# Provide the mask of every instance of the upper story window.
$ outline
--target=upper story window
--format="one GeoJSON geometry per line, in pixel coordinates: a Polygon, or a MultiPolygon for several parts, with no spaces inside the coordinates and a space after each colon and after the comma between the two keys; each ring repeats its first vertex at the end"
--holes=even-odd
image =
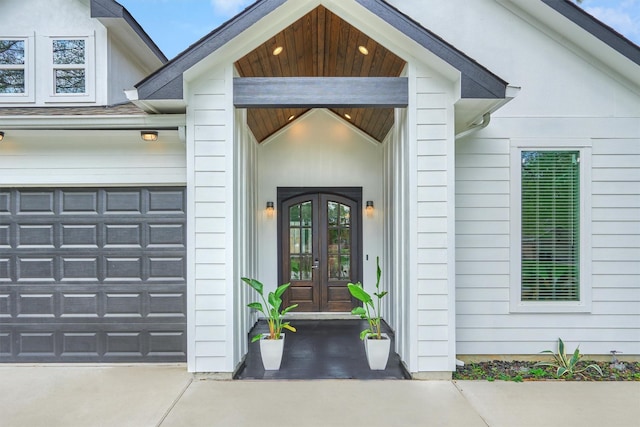
{"type": "Polygon", "coordinates": [[[3,36],[0,40],[0,102],[27,102],[32,100],[33,94],[31,80],[33,64],[31,41],[28,37],[23,38],[19,37],[12,38],[3,36]]]}
{"type": "Polygon", "coordinates": [[[52,42],[52,54],[54,86],[54,95],[62,94],[66,95],[75,94],[81,94],[83,95],[87,93],[87,55],[86,40],[82,39],[54,39],[52,42]]]}
{"type": "Polygon", "coordinates": [[[26,91],[26,71],[25,40],[21,39],[0,39],[0,93],[5,94],[24,94],[26,91]]]}
{"type": "Polygon", "coordinates": [[[588,269],[588,230],[589,219],[586,207],[586,199],[589,194],[586,174],[588,170],[584,164],[589,162],[589,150],[583,147],[545,146],[539,147],[522,147],[517,150],[518,161],[517,176],[512,190],[514,211],[519,211],[513,218],[513,256],[517,265],[513,272],[512,301],[512,311],[587,311],[590,304],[590,287],[588,269]]]}

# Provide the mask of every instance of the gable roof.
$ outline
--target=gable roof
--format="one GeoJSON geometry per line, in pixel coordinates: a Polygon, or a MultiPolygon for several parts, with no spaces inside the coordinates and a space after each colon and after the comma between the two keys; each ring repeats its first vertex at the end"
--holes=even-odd
{"type": "Polygon", "coordinates": [[[609,26],[597,19],[569,0],[540,0],[545,4],[557,12],[594,36],[613,49],[635,63],[640,65],[640,47],[609,26]]]}
{"type": "MultiPolygon", "coordinates": [[[[250,27],[268,14],[284,4],[288,0],[259,0],[238,15],[201,39],[157,71],[146,78],[136,85],[139,100],[170,100],[183,98],[183,73],[250,27]]],[[[460,71],[462,80],[462,98],[470,98],[501,99],[506,97],[507,83],[472,59],[383,0],[353,0],[417,43],[460,71]]]]}
{"type": "Polygon", "coordinates": [[[110,27],[111,21],[109,18],[116,18],[124,21],[128,30],[132,31],[138,39],[142,41],[146,46],[162,64],[166,64],[168,59],[156,44],[127,10],[120,4],[113,0],[91,0],[90,5],[91,17],[99,19],[106,27],[110,27]]]}

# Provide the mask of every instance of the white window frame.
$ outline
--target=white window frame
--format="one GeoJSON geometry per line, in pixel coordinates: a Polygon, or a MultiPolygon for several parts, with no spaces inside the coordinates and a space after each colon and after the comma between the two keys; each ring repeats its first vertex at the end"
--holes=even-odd
{"type": "Polygon", "coordinates": [[[58,102],[95,102],[95,75],[96,71],[95,64],[95,36],[85,36],[53,36],[49,37],[47,50],[48,60],[48,97],[46,101],[51,103],[58,102]],[[85,40],[85,64],[54,64],[53,59],[53,42],[57,40],[85,40]],[[64,93],[60,94],[56,92],[56,84],[55,71],[59,69],[84,69],[85,73],[85,92],[76,94],[64,93]]]}
{"type": "Polygon", "coordinates": [[[34,35],[29,36],[0,36],[0,40],[20,40],[24,41],[25,51],[25,64],[9,65],[0,65],[0,68],[5,69],[23,69],[25,74],[24,78],[25,84],[25,89],[24,93],[0,93],[0,103],[16,103],[35,102],[35,60],[34,35]]]}
{"type": "Polygon", "coordinates": [[[587,140],[550,140],[515,140],[511,142],[511,205],[510,232],[511,236],[510,301],[510,311],[515,313],[519,312],[528,313],[561,313],[590,312],[592,308],[591,249],[591,230],[592,226],[591,217],[591,142],[587,140]],[[522,301],[521,294],[521,269],[522,265],[521,246],[521,232],[522,228],[521,209],[521,166],[522,162],[521,157],[523,151],[580,151],[580,262],[580,301],[522,301]]]}

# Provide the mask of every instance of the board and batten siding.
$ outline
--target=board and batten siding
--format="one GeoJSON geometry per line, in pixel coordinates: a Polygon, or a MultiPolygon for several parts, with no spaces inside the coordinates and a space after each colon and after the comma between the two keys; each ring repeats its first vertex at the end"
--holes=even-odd
{"type": "Polygon", "coordinates": [[[231,285],[233,270],[233,179],[231,175],[233,167],[233,107],[230,94],[233,74],[230,68],[212,71],[194,83],[187,85],[189,99],[187,111],[187,201],[188,258],[195,261],[189,263],[187,278],[188,282],[188,370],[194,372],[233,372],[232,312],[228,305],[232,290],[231,285]]]}
{"type": "Polygon", "coordinates": [[[433,371],[440,372],[455,370],[455,321],[453,300],[455,291],[454,258],[454,212],[452,203],[454,196],[454,172],[453,85],[444,82],[427,69],[417,67],[416,72],[415,132],[416,190],[416,228],[411,239],[415,242],[415,274],[417,297],[417,372],[433,371]]]}
{"type": "Polygon", "coordinates": [[[591,139],[592,150],[591,169],[585,171],[591,183],[591,223],[581,225],[588,228],[592,244],[592,309],[590,313],[510,313],[510,178],[514,172],[510,172],[510,140],[506,138],[471,138],[458,141],[456,145],[457,269],[457,321],[458,355],[535,354],[546,349],[555,349],[555,342],[560,336],[572,350],[579,343],[582,352],[588,354],[605,354],[614,349],[628,354],[640,354],[640,139],[591,139]]]}
{"type": "Polygon", "coordinates": [[[128,186],[161,185],[184,185],[186,181],[185,154],[185,144],[179,140],[177,131],[160,131],[159,140],[151,144],[141,141],[139,131],[91,131],[37,130],[23,131],[16,130],[7,133],[0,147],[0,186],[5,187],[46,186],[128,186]]]}

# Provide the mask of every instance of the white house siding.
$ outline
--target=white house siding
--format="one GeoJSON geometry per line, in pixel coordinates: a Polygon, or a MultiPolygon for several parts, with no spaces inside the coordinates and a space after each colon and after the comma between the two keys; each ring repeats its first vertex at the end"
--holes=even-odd
{"type": "Polygon", "coordinates": [[[143,66],[140,60],[130,53],[124,45],[110,34],[108,42],[108,73],[109,77],[108,82],[108,93],[107,104],[112,105],[128,102],[124,91],[132,89],[132,82],[139,82],[152,72],[153,70],[143,66]]]}
{"type": "Polygon", "coordinates": [[[582,224],[589,229],[592,246],[591,261],[592,312],[579,314],[509,313],[510,261],[509,184],[510,174],[510,143],[509,139],[469,138],[457,142],[457,168],[456,197],[457,213],[457,296],[458,354],[533,354],[553,346],[553,342],[560,336],[571,346],[580,344],[582,352],[592,354],[606,354],[611,350],[618,350],[628,354],[640,354],[640,169],[638,162],[640,151],[640,139],[592,139],[592,170],[586,172],[591,178],[591,224],[582,224]]]}
{"type": "Polygon", "coordinates": [[[237,365],[248,350],[248,340],[240,337],[246,337],[257,319],[257,313],[247,310],[247,304],[255,299],[256,294],[240,281],[241,277],[260,278],[257,273],[259,256],[258,251],[258,218],[266,213],[257,203],[258,198],[256,189],[258,176],[257,157],[258,145],[248,128],[246,124],[246,110],[235,110],[235,158],[236,170],[235,181],[236,189],[234,201],[237,207],[234,226],[236,238],[234,261],[234,319],[234,346],[233,363],[237,365]]]}
{"type": "Polygon", "coordinates": [[[187,272],[188,284],[188,369],[197,372],[233,372],[233,276],[233,214],[234,210],[233,175],[233,106],[230,97],[233,73],[230,68],[212,70],[197,81],[186,85],[188,103],[187,114],[187,201],[188,259],[196,261],[189,263],[187,272]]]}
{"type": "MultiPolygon", "coordinates": [[[[456,167],[456,272],[457,354],[534,354],[553,346],[559,336],[572,347],[580,343],[584,353],[607,353],[613,349],[640,355],[640,255],[638,229],[640,189],[637,166],[640,131],[640,88],[614,71],[601,61],[520,10],[509,0],[446,1],[432,0],[415,1],[391,0],[393,4],[513,85],[523,88],[516,98],[496,112],[487,128],[457,142],[456,167]],[[512,141],[529,140],[532,145],[552,140],[559,144],[581,142],[591,147],[591,167],[586,171],[592,194],[583,195],[590,204],[591,223],[585,224],[592,244],[590,268],[591,276],[592,305],[589,313],[510,313],[511,258],[510,189],[515,170],[511,170],[510,158],[512,141]]],[[[594,39],[589,44],[600,43],[594,39]]]]}
{"type": "Polygon", "coordinates": [[[139,131],[14,131],[9,132],[0,146],[0,186],[68,186],[126,186],[149,185],[185,185],[185,145],[179,140],[177,131],[160,131],[158,141],[151,144],[142,142],[139,131]]]}
{"type": "Polygon", "coordinates": [[[408,137],[416,141],[415,149],[408,152],[415,158],[408,157],[410,165],[415,160],[416,203],[412,206],[416,213],[416,224],[409,237],[415,243],[414,263],[415,267],[417,320],[413,322],[417,327],[417,371],[450,371],[455,369],[455,323],[453,299],[455,294],[454,255],[454,212],[453,208],[454,186],[454,137],[453,114],[454,85],[444,81],[426,67],[415,67],[415,112],[410,113],[410,118],[414,113],[415,127],[408,137]]]}

